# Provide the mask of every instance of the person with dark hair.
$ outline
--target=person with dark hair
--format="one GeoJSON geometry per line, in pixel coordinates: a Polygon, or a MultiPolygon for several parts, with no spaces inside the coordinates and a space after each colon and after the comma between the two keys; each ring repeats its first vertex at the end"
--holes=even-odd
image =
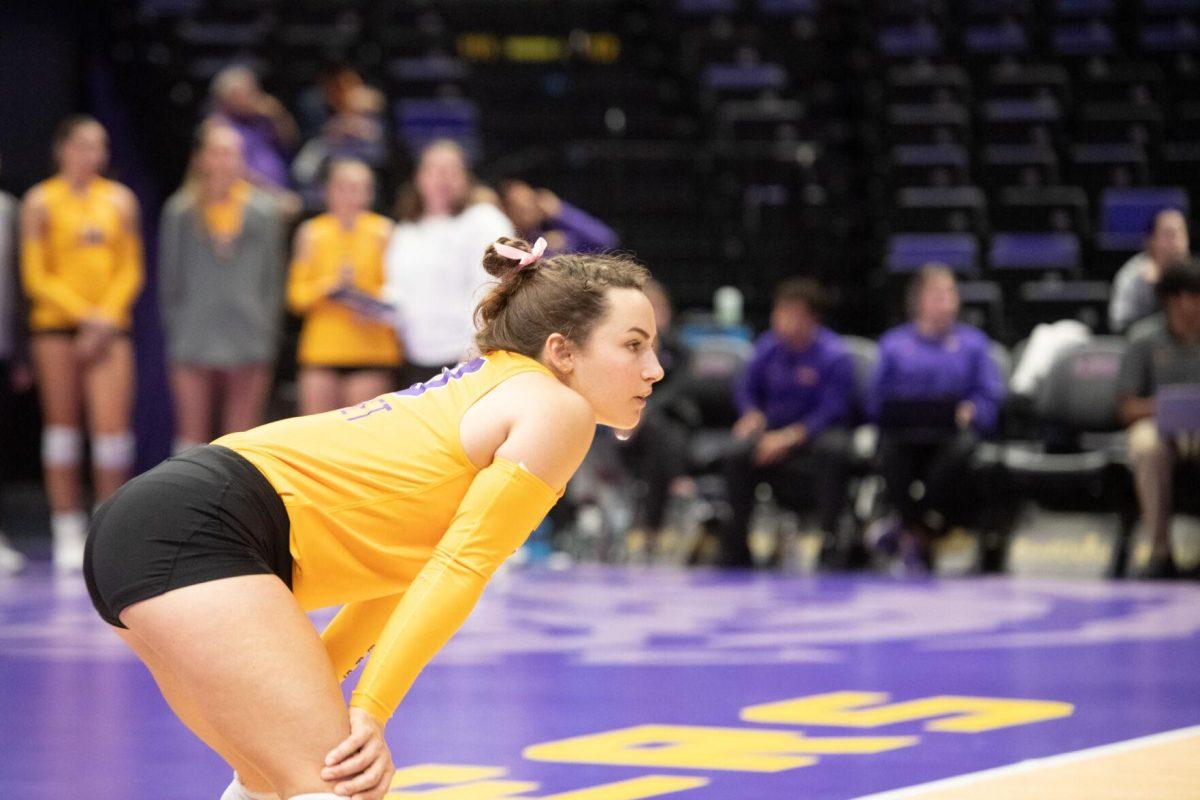
{"type": "Polygon", "coordinates": [[[553,254],[561,252],[601,252],[619,247],[619,238],[615,231],[598,219],[579,208],[562,200],[559,196],[547,188],[535,189],[523,180],[512,179],[502,184],[500,194],[504,211],[513,222],[520,236],[529,239],[543,237],[547,239],[549,252],[553,254]]]}
{"type": "Polygon", "coordinates": [[[362,161],[345,160],[332,163],[326,188],[327,212],[303,223],[297,231],[288,285],[288,302],[292,312],[304,317],[297,353],[300,414],[312,414],[358,403],[385,392],[401,357],[390,315],[390,307],[379,299],[383,283],[383,254],[393,226],[389,219],[369,211],[374,192],[374,175],[362,161]]]}
{"type": "Polygon", "coordinates": [[[910,322],[888,331],[879,341],[879,359],[867,400],[870,415],[880,426],[878,457],[893,515],[870,526],[867,541],[886,551],[896,544],[903,548],[908,565],[918,570],[930,567],[931,537],[944,533],[964,512],[964,477],[980,436],[995,430],[1004,393],[1003,378],[990,353],[990,340],[982,331],[957,321],[960,305],[954,273],[942,265],[925,265],[910,282],[907,299],[910,322]]]}
{"type": "Polygon", "coordinates": [[[394,771],[383,728],[424,667],[466,619],[495,570],[513,553],[557,501],[588,450],[597,424],[633,429],[663,372],[655,352],[653,311],[643,292],[647,270],[627,257],[562,255],[542,260],[545,244],[503,238],[488,247],[482,266],[497,281],[475,309],[477,356],[420,384],[337,411],[289,419],[232,435],[171,459],[130,482],[98,512],[88,540],[85,576],[96,611],[148,666],[176,715],[236,770],[223,800],[278,797],[284,800],[382,800],[394,771]],[[344,605],[319,638],[304,611],[333,605],[344,605]],[[369,652],[369,659],[347,707],[338,685],[369,652]]]}
{"type": "Polygon", "coordinates": [[[21,214],[21,271],[30,305],[29,323],[43,419],[42,458],[50,505],[54,564],[58,569],[79,570],[88,520],[80,471],[84,451],[80,420],[86,418],[90,432],[93,499],[98,503],[110,496],[127,478],[136,454],[131,424],[135,367],[131,338],[132,308],[144,281],[138,202],[129,188],[101,176],[108,158],[106,129],[95,119],[79,114],[62,122],[53,143],[59,173],[33,187],[26,195],[21,214]]]}
{"type": "Polygon", "coordinates": [[[1115,275],[1109,306],[1109,328],[1114,333],[1123,333],[1136,322],[1157,312],[1160,307],[1155,287],[1159,282],[1165,266],[1187,256],[1190,248],[1187,221],[1180,210],[1168,207],[1154,215],[1148,230],[1144,250],[1130,258],[1115,275]]]}
{"type": "Polygon", "coordinates": [[[1176,569],[1171,551],[1170,533],[1174,506],[1173,497],[1174,474],[1181,455],[1174,441],[1158,432],[1155,416],[1155,397],[1163,387],[1175,385],[1200,385],[1200,259],[1190,258],[1167,266],[1156,288],[1164,309],[1162,323],[1153,331],[1132,341],[1122,360],[1118,381],[1119,411],[1122,421],[1129,429],[1130,458],[1143,523],[1151,538],[1151,555],[1141,577],[1164,578],[1176,576],[1176,569]]]}
{"type": "Polygon", "coordinates": [[[479,265],[478,253],[492,240],[513,234],[512,223],[491,202],[480,202],[475,179],[470,172],[465,152],[456,142],[446,139],[432,142],[421,153],[412,184],[401,189],[397,205],[398,222],[385,253],[385,298],[397,308],[399,334],[406,353],[401,375],[402,383],[416,383],[459,361],[471,345],[473,333],[471,310],[488,278],[479,265]]]}
{"type": "Polygon", "coordinates": [[[848,475],[848,437],[846,427],[850,422],[854,380],[852,358],[839,336],[821,324],[825,303],[824,291],[814,279],[798,278],[785,281],[775,291],[770,330],[757,339],[753,356],[737,388],[737,401],[741,415],[732,430],[738,444],[727,458],[724,470],[733,515],[722,531],[722,566],[738,567],[752,566],[752,555],[747,541],[748,527],[758,484],[766,482],[789,504],[798,499],[816,501],[819,526],[828,541],[835,535],[839,519],[845,507],[848,475]]]}
{"type": "Polygon", "coordinates": [[[270,389],[274,361],[282,328],[285,273],[283,222],[274,196],[245,179],[241,136],[235,129],[211,120],[201,125],[186,182],[164,205],[159,232],[159,308],[165,330],[175,417],[175,452],[212,440],[214,417],[220,433],[247,429],[261,423],[270,389]]]}

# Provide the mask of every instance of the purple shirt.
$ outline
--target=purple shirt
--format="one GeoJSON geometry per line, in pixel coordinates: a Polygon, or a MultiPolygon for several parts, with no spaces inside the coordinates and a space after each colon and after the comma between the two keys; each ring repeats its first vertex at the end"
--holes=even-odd
{"type": "Polygon", "coordinates": [[[616,248],[619,243],[619,238],[615,231],[596,218],[580,209],[560,200],[560,212],[556,218],[545,220],[542,230],[535,232],[534,237],[542,236],[551,231],[557,231],[565,237],[565,246],[557,252],[576,253],[599,252],[616,248]]]}
{"type": "Polygon", "coordinates": [[[288,182],[288,170],[282,147],[276,137],[274,126],[268,118],[261,116],[239,118],[217,113],[217,118],[239,132],[243,141],[244,160],[247,172],[252,182],[270,187],[286,187],[288,182]]]}
{"type": "Polygon", "coordinates": [[[994,429],[1005,391],[999,369],[989,353],[990,341],[982,331],[965,324],[956,324],[942,337],[928,338],[919,334],[914,324],[910,323],[891,329],[879,341],[880,354],[867,402],[871,418],[877,420],[884,400],[895,398],[956,398],[973,402],[976,410],[972,427],[983,434],[994,429]]]}
{"type": "Polygon", "coordinates": [[[849,422],[852,401],[854,378],[852,358],[838,335],[821,326],[813,343],[803,350],[792,349],[772,332],[765,333],[756,341],[754,354],[737,388],[737,403],[742,414],[757,409],[766,416],[768,431],[799,423],[803,424],[810,439],[828,427],[849,422]]]}

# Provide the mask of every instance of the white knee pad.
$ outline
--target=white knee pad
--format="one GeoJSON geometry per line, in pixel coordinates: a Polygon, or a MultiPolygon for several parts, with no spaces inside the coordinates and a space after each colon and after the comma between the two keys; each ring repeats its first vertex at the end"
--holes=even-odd
{"type": "Polygon", "coordinates": [[[114,470],[127,470],[132,467],[135,454],[135,438],[131,432],[127,431],[121,433],[98,435],[94,436],[91,441],[92,464],[99,469],[114,470]]]}
{"type": "Polygon", "coordinates": [[[50,425],[43,428],[42,439],[42,458],[44,465],[54,467],[67,467],[76,466],[80,463],[82,455],[82,434],[79,429],[66,426],[50,425]]]}

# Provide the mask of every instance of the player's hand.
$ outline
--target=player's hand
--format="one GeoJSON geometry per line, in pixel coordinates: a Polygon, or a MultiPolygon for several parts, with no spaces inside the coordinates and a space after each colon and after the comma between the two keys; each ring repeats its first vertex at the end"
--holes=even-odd
{"type": "Polygon", "coordinates": [[[395,770],[389,749],[384,738],[383,725],[368,713],[352,706],[349,710],[351,734],[327,755],[321,775],[323,780],[336,783],[334,790],[336,794],[355,800],[381,800],[388,791],[395,770]]]}
{"type": "Polygon", "coordinates": [[[765,415],[761,412],[756,410],[752,410],[743,415],[733,426],[732,433],[736,439],[743,440],[756,436],[765,430],[767,422],[765,415]]]}
{"type": "Polygon", "coordinates": [[[788,429],[783,429],[765,433],[758,441],[755,447],[753,462],[757,467],[769,466],[779,462],[798,441],[797,436],[788,429]]]}

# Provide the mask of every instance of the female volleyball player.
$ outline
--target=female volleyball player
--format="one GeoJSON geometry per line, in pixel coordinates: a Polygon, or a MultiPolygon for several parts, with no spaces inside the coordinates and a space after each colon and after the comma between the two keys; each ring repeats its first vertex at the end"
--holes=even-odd
{"type": "Polygon", "coordinates": [[[386,392],[401,357],[393,326],[354,304],[355,299],[370,301],[380,294],[383,284],[383,254],[393,227],[387,218],[369,211],[374,193],[374,178],[370,167],[358,160],[342,160],[333,162],[327,179],[326,200],[328,212],[303,223],[297,231],[287,293],[290,310],[305,317],[298,347],[300,412],[308,415],[360,402],[386,392]]]}
{"type": "Polygon", "coordinates": [[[554,505],[590,445],[596,422],[627,429],[636,425],[653,385],[663,374],[653,347],[654,313],[643,292],[646,270],[626,258],[604,255],[561,255],[539,261],[544,245],[504,239],[488,247],[483,266],[500,280],[476,309],[478,357],[419,384],[349,408],[272,423],[184,453],[131,481],[97,514],[89,539],[85,574],[96,609],[149,667],[168,702],[182,721],[232,765],[237,775],[225,800],[278,797],[288,800],[380,800],[394,772],[382,729],[422,668],[464,621],[491,575],[554,505]],[[344,606],[319,638],[302,612],[331,605],[344,606]],[[337,684],[372,649],[347,711],[337,684]]]}
{"type": "Polygon", "coordinates": [[[82,459],[84,408],[90,435],[94,500],[105,501],[126,479],[134,457],[134,441],[130,428],[134,374],[133,350],[129,336],[132,306],[142,284],[143,272],[137,201],[129,188],[100,176],[107,162],[107,135],[100,122],[80,114],[62,122],[53,141],[58,174],[34,186],[26,195],[21,216],[21,272],[29,301],[33,356],[43,417],[42,457],[51,511],[54,564],[61,569],[80,569],[88,520],[79,470],[82,459]]]}

